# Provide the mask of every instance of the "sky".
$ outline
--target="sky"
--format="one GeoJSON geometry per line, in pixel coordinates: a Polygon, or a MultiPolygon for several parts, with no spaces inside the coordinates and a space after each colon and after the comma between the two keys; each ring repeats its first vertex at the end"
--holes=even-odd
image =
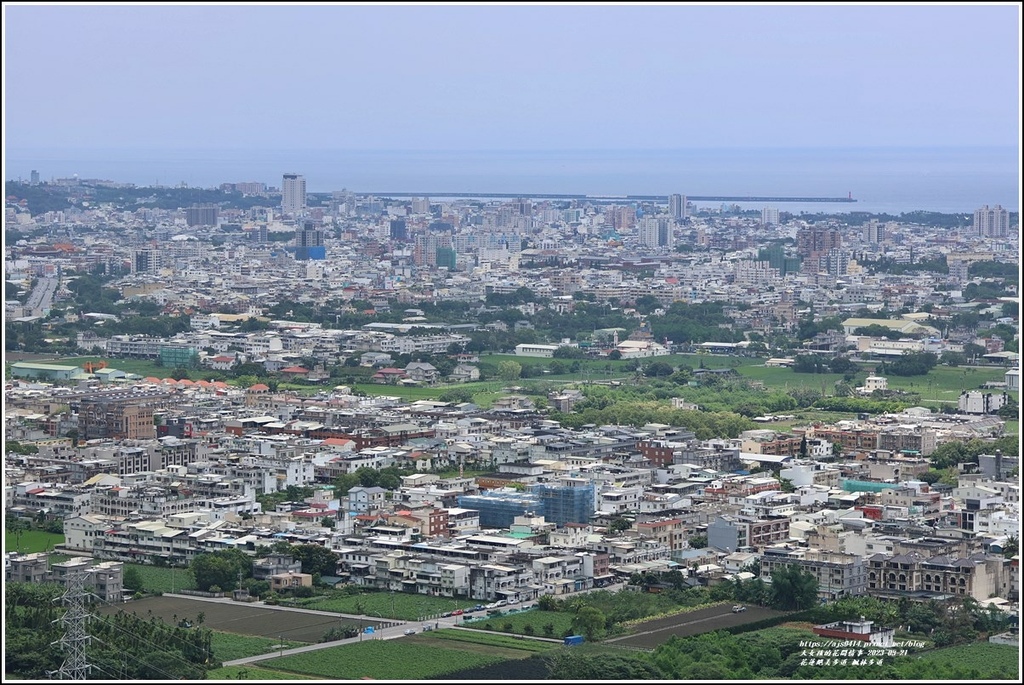
{"type": "Polygon", "coordinates": [[[221,149],[533,150],[656,149],[741,147],[1020,146],[1021,9],[1018,3],[942,5],[602,4],[352,5],[348,4],[146,5],[38,4],[3,3],[4,145],[6,149],[198,148],[221,149]]]}

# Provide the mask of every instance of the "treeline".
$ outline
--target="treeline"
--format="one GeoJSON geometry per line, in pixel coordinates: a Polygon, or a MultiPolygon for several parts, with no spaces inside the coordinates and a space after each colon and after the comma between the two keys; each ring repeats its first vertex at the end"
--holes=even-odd
{"type": "MultiPolygon", "coordinates": [[[[693,680],[809,679],[818,680],[979,679],[1017,679],[1019,670],[1014,660],[925,660],[915,656],[886,655],[877,663],[826,663],[806,658],[806,641],[827,642],[802,629],[767,627],[760,622],[686,638],[672,637],[649,654],[610,652],[603,646],[587,645],[569,650],[558,650],[544,657],[552,680],[605,680],[611,672],[618,677],[632,679],[693,680]]],[[[1009,629],[1012,617],[993,607],[983,607],[971,597],[959,597],[947,602],[913,602],[909,600],[883,600],[868,596],[849,597],[782,618],[818,623],[865,617],[878,625],[897,628],[910,638],[923,640],[938,647],[971,644],[988,635],[1009,629]]],[[[630,616],[650,616],[669,606],[696,606],[703,602],[726,598],[747,601],[758,580],[681,590],[670,572],[657,575],[657,583],[664,586],[658,594],[592,592],[585,598],[541,598],[547,610],[581,613],[598,612],[610,622],[630,616]],[[630,598],[635,604],[633,611],[628,608],[630,598]]],[[[816,595],[816,583],[808,583],[805,589],[816,595]]],[[[816,605],[816,597],[811,597],[811,605],[816,605]]]]}
{"type": "MultiPolygon", "coordinates": [[[[91,613],[85,628],[91,638],[86,649],[86,661],[92,665],[91,680],[200,680],[205,678],[206,669],[218,665],[213,661],[212,632],[199,626],[186,628],[192,621],[184,621],[178,626],[169,626],[153,616],[148,621],[120,611],[114,616],[91,613]]],[[[56,584],[5,583],[5,676],[34,680],[46,679],[63,664],[66,656],[59,642],[65,631],[61,619],[66,609],[58,602],[64,588],[56,584]]]]}
{"type": "MultiPolygon", "coordinates": [[[[82,183],[76,189],[76,195],[91,203],[109,203],[119,208],[131,211],[140,208],[175,209],[189,207],[195,204],[214,204],[227,208],[249,209],[258,206],[270,207],[276,204],[273,197],[246,196],[238,192],[228,192],[215,189],[180,187],[109,187],[82,183]]],[[[77,205],[81,201],[73,199],[66,186],[44,183],[36,185],[8,180],[5,184],[5,196],[25,200],[29,211],[34,215],[51,211],[66,210],[77,205]]]]}

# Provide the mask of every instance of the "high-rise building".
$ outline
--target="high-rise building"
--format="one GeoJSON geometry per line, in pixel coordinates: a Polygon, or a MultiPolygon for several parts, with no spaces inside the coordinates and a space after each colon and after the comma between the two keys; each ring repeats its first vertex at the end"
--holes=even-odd
{"type": "Polygon", "coordinates": [[[778,225],[780,222],[780,216],[778,208],[768,207],[763,207],[761,214],[761,221],[762,225],[778,225]]]}
{"type": "Polygon", "coordinates": [[[974,214],[973,229],[977,235],[985,237],[1005,237],[1009,232],[1009,212],[997,204],[991,209],[986,205],[976,210],[974,214]]]}
{"type": "Polygon", "coordinates": [[[638,230],[640,243],[644,246],[650,248],[654,248],[663,247],[672,248],[674,244],[674,237],[671,224],[668,218],[662,217],[643,217],[640,221],[638,230]]]}
{"type": "Polygon", "coordinates": [[[324,231],[318,227],[313,220],[304,220],[296,231],[295,240],[295,259],[300,261],[315,260],[325,260],[324,231]]]}
{"type": "Polygon", "coordinates": [[[296,174],[284,174],[282,182],[282,201],[281,206],[284,213],[296,215],[305,211],[306,207],[306,184],[303,176],[296,174]]]}
{"type": "Polygon", "coordinates": [[[885,225],[880,223],[877,219],[872,219],[863,225],[863,240],[868,243],[873,244],[881,244],[885,239],[885,225]]]}
{"type": "Polygon", "coordinates": [[[411,202],[411,212],[414,214],[430,214],[430,200],[426,197],[420,198],[418,197],[414,197],[411,202]]]}
{"type": "Polygon", "coordinates": [[[669,196],[669,214],[676,220],[684,220],[686,217],[686,207],[687,203],[686,196],[681,194],[673,194],[669,196]]]}
{"type": "Polygon", "coordinates": [[[831,249],[821,259],[822,269],[830,275],[835,276],[847,276],[850,259],[850,253],[840,249],[831,249]]]}
{"type": "Polygon", "coordinates": [[[32,170],[30,175],[32,185],[38,185],[40,177],[38,170],[32,170]]]}
{"type": "Polygon", "coordinates": [[[449,260],[453,257],[447,252],[453,249],[452,236],[451,232],[442,232],[428,231],[416,235],[413,256],[414,265],[435,267],[442,265],[449,266],[449,260]],[[444,264],[438,264],[439,254],[444,264]]]}
{"type": "Polygon", "coordinates": [[[398,241],[406,241],[408,237],[407,225],[405,219],[396,219],[390,221],[390,239],[398,241]]]}
{"type": "Polygon", "coordinates": [[[217,205],[211,204],[205,204],[201,205],[194,205],[186,209],[186,219],[188,226],[216,226],[218,222],[219,209],[217,205]]]}
{"type": "Polygon", "coordinates": [[[138,249],[133,251],[132,266],[132,273],[153,273],[157,271],[161,268],[161,251],[154,249],[138,249]]]}
{"type": "Polygon", "coordinates": [[[841,235],[837,228],[818,226],[809,226],[799,230],[797,237],[797,246],[799,255],[815,264],[817,259],[827,254],[831,250],[841,248],[841,235]]]}
{"type": "Polygon", "coordinates": [[[261,182],[241,182],[233,184],[235,191],[248,196],[265,196],[267,192],[266,184],[261,182]]]}

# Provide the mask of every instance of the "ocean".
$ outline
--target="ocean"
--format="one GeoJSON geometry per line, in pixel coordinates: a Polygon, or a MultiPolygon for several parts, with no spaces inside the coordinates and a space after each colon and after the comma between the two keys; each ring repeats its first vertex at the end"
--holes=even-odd
{"type": "MultiPolygon", "coordinates": [[[[38,170],[41,180],[77,176],[148,185],[185,185],[210,188],[226,182],[260,181],[279,188],[283,172],[304,175],[309,193],[347,189],[354,192],[481,193],[636,195],[845,197],[851,195],[857,203],[740,203],[747,209],[771,205],[788,212],[864,212],[897,214],[920,210],[946,213],[971,212],[984,204],[1019,211],[1021,157],[1014,147],[840,148],[633,150],[474,150],[314,150],[234,149],[28,150],[10,146],[5,153],[5,179],[28,179],[32,170],[38,170]]],[[[721,203],[697,202],[697,207],[716,207],[721,203]]]]}

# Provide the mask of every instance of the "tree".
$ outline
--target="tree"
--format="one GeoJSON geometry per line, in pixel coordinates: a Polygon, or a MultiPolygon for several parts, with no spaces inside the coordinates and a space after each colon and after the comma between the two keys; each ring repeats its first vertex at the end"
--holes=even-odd
{"type": "Polygon", "coordinates": [[[224,590],[231,590],[238,586],[240,572],[243,578],[251,576],[252,570],[252,563],[250,558],[237,548],[196,555],[189,564],[200,590],[208,591],[214,587],[218,587],[224,590]]]}
{"type": "Polygon", "coordinates": [[[708,546],[708,538],[706,534],[698,534],[700,535],[695,535],[689,538],[688,542],[690,547],[694,549],[702,549],[708,546]]]}
{"type": "Polygon", "coordinates": [[[1019,535],[1010,535],[1008,538],[1006,543],[1003,547],[1003,556],[1009,559],[1018,554],[1019,552],[1019,535]]]}
{"type": "Polygon", "coordinates": [[[323,546],[315,544],[302,544],[292,546],[292,555],[302,563],[302,572],[306,573],[333,576],[337,574],[338,555],[323,546]]]}
{"type": "Polygon", "coordinates": [[[960,352],[947,351],[942,353],[939,359],[940,363],[953,367],[961,366],[967,364],[967,356],[960,352]]]}
{"type": "Polygon", "coordinates": [[[189,378],[189,372],[187,368],[181,367],[177,367],[172,370],[169,376],[175,380],[180,380],[189,378]]]}
{"type": "Polygon", "coordinates": [[[916,352],[906,351],[899,357],[891,362],[888,366],[888,372],[897,376],[907,376],[926,375],[938,362],[938,356],[930,352],[916,352]]]}
{"type": "Polygon", "coordinates": [[[632,522],[625,518],[619,517],[613,520],[612,520],[609,526],[609,532],[614,534],[628,530],[632,527],[632,522]]]}
{"type": "Polygon", "coordinates": [[[603,632],[605,626],[606,618],[603,612],[594,607],[588,606],[584,606],[578,611],[573,619],[572,624],[573,630],[584,635],[588,641],[592,641],[603,632]]]}
{"type": "Polygon", "coordinates": [[[805,571],[795,564],[790,564],[774,570],[771,576],[771,596],[770,603],[773,608],[784,610],[800,610],[812,607],[817,604],[818,592],[818,582],[814,575],[805,571]]]}
{"type": "Polygon", "coordinates": [[[143,579],[138,569],[134,567],[128,566],[123,573],[122,584],[124,588],[136,592],[143,590],[143,579]]]}
{"type": "Polygon", "coordinates": [[[658,361],[650,363],[644,367],[644,374],[649,377],[666,377],[672,375],[674,372],[674,368],[666,362],[658,361]]]}
{"type": "Polygon", "coordinates": [[[507,381],[512,381],[520,378],[522,371],[522,365],[517,362],[509,360],[505,360],[498,363],[497,368],[497,374],[500,379],[507,381]]]}

